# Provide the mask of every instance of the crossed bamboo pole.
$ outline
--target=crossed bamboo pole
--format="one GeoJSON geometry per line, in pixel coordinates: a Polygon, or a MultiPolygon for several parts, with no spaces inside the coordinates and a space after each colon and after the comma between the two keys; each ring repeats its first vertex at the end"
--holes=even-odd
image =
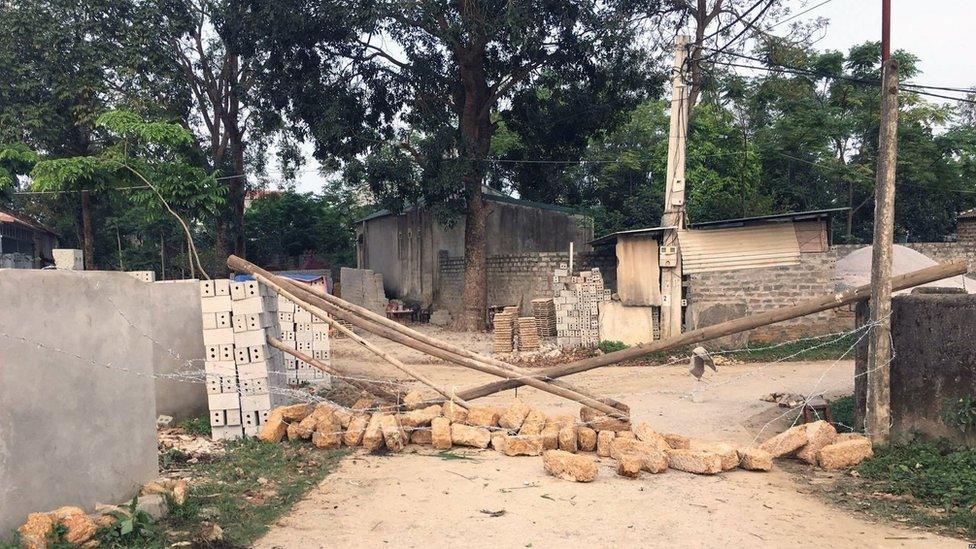
{"type": "MultiPolygon", "coordinates": [[[[534,377],[531,372],[511,367],[505,368],[455,353],[447,349],[454,346],[426,336],[421,339],[378,321],[374,322],[339,307],[311,292],[309,287],[304,287],[281,277],[276,276],[241,258],[232,255],[228,257],[227,264],[233,270],[251,274],[283,295],[310,309],[317,308],[330,315],[372,333],[430,355],[479,371],[511,380],[520,380],[524,384],[549,393],[569,399],[619,419],[627,420],[629,410],[621,410],[593,397],[584,395],[571,389],[566,388],[565,383],[558,385],[534,377]]],[[[369,313],[377,318],[382,318],[374,313],[369,313]]],[[[409,330],[415,334],[420,335],[417,331],[409,330]]]]}

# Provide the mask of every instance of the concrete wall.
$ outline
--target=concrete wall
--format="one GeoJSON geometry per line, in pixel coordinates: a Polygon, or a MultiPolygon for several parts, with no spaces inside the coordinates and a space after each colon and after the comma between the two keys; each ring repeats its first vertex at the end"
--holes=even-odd
{"type": "Polygon", "coordinates": [[[157,476],[157,457],[154,423],[156,415],[152,344],[136,326],[150,326],[149,286],[124,273],[21,270],[2,270],[0,278],[0,370],[0,535],[6,536],[28,513],[71,504],[89,507],[98,502],[116,502],[132,497],[139,485],[157,476]],[[117,305],[128,321],[114,309],[117,305]]]}
{"type": "MultiPolygon", "coordinates": [[[[953,403],[963,396],[976,396],[976,316],[976,295],[940,294],[911,294],[895,296],[892,300],[892,337],[894,354],[890,370],[892,435],[895,440],[908,440],[918,436],[925,438],[946,437],[976,446],[976,433],[965,434],[944,422],[942,413],[953,408],[953,403]]],[[[855,390],[862,409],[866,390],[866,377],[855,377],[855,390]]],[[[856,372],[866,372],[866,349],[861,349],[857,357],[856,372]]]]}
{"type": "MultiPolygon", "coordinates": [[[[464,250],[464,217],[458,215],[451,224],[442,224],[430,210],[422,208],[410,210],[398,215],[388,215],[363,222],[357,229],[361,261],[360,268],[367,268],[383,275],[386,292],[389,297],[416,301],[426,306],[436,301],[436,294],[440,284],[439,257],[446,252],[449,257],[462,257],[464,250]]],[[[592,221],[588,218],[554,210],[489,199],[490,212],[486,227],[487,256],[512,255],[537,252],[551,252],[567,250],[571,241],[580,252],[589,250],[588,242],[592,239],[592,221]]]]}
{"type": "MultiPolygon", "coordinates": [[[[198,280],[144,283],[150,293],[151,315],[151,335],[156,342],[153,346],[153,358],[154,372],[158,375],[198,374],[203,371],[204,351],[199,286],[198,280]]],[[[205,385],[172,378],[156,377],[155,390],[157,415],[170,415],[178,422],[208,414],[208,403],[205,385]]]]}
{"type": "MultiPolygon", "coordinates": [[[[517,304],[521,298],[523,304],[521,315],[531,315],[531,300],[536,298],[553,297],[552,275],[554,270],[562,263],[569,264],[569,252],[536,252],[488,256],[487,260],[488,274],[488,305],[492,306],[517,304]]],[[[439,264],[439,282],[435,291],[434,308],[446,308],[455,316],[460,311],[464,261],[462,257],[452,257],[441,253],[439,264]]],[[[612,248],[602,248],[595,251],[575,254],[574,271],[588,270],[595,267],[600,269],[606,287],[616,289],[615,255],[612,248]]]]}

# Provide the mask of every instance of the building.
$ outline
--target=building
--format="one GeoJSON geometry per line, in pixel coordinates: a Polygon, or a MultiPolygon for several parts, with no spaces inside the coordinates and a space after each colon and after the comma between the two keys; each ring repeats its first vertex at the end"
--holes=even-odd
{"type": "Polygon", "coordinates": [[[26,216],[0,207],[0,268],[41,268],[54,262],[52,250],[58,246],[58,234],[26,216]]]}
{"type": "Polygon", "coordinates": [[[591,243],[596,247],[614,246],[617,263],[616,276],[617,300],[606,305],[601,315],[602,339],[637,344],[658,338],[660,333],[660,309],[666,297],[661,290],[661,268],[675,265],[680,260],[683,277],[682,316],[684,330],[697,328],[784,304],[796,295],[788,278],[804,290],[815,290],[803,277],[814,271],[803,266],[816,260],[830,249],[831,215],[843,212],[846,208],[831,209],[689,224],[686,229],[677,231],[677,242],[662,242],[663,237],[674,228],[660,227],[623,231],[598,238],[591,243]],[[763,288],[749,289],[752,282],[758,282],[763,288]]]}
{"type": "MultiPolygon", "coordinates": [[[[387,296],[417,303],[426,308],[436,303],[459,302],[460,295],[443,295],[457,292],[457,284],[441,285],[441,265],[464,256],[464,216],[458,215],[448,223],[440,222],[431,209],[421,204],[398,214],[387,210],[378,211],[356,222],[357,262],[359,268],[382,274],[387,296]]],[[[568,208],[514,198],[485,187],[484,196],[490,209],[486,229],[486,254],[490,262],[493,256],[540,252],[567,251],[572,243],[577,251],[589,250],[589,242],[593,236],[593,220],[568,208]]]]}

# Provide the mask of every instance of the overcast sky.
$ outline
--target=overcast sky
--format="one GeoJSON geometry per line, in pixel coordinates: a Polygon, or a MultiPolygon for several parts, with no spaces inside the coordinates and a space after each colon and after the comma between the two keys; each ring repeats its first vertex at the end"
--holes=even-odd
{"type": "MultiPolygon", "coordinates": [[[[976,87],[976,53],[973,48],[976,37],[976,0],[892,0],[892,50],[904,49],[919,57],[921,72],[912,82],[930,85],[961,87],[976,87]]],[[[881,40],[881,0],[831,0],[800,17],[798,21],[826,18],[830,21],[814,46],[819,49],[835,49],[845,52],[853,45],[870,40],[881,40]]],[[[302,173],[297,176],[296,190],[303,192],[320,192],[325,181],[315,170],[319,164],[310,158],[302,173]]],[[[824,0],[794,0],[792,14],[819,5],[824,0]]],[[[777,33],[787,32],[789,25],[785,24],[773,30],[777,33]]]]}

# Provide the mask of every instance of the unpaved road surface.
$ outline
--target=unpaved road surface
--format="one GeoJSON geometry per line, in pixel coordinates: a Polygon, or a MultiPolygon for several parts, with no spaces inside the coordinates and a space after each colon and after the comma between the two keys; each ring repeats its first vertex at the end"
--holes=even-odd
{"type": "MultiPolygon", "coordinates": [[[[539,457],[507,457],[492,451],[454,451],[473,459],[445,460],[426,448],[410,446],[407,453],[385,456],[353,454],[254,546],[260,548],[383,547],[710,547],[777,547],[792,546],[847,547],[964,547],[966,542],[916,530],[865,521],[819,500],[807,482],[779,469],[764,474],[737,470],[714,476],[698,476],[677,471],[630,480],[615,475],[613,460],[603,459],[597,480],[588,484],[561,481],[544,473],[539,457]]],[[[711,373],[700,403],[688,397],[695,384],[684,366],[606,368],[573,376],[573,382],[630,404],[635,421],[648,421],[657,429],[707,439],[746,445],[785,429],[784,410],[757,399],[773,391],[838,394],[851,391],[853,364],[849,361],[720,366],[718,374],[711,373]]],[[[488,379],[483,375],[397,350],[404,361],[419,365],[440,384],[467,387],[488,379]]],[[[397,374],[342,339],[334,347],[335,360],[367,377],[397,374]]],[[[550,413],[576,413],[578,406],[530,388],[520,388],[517,396],[550,413]]],[[[485,335],[449,334],[456,341],[484,353],[488,345],[485,335]]],[[[501,405],[509,403],[515,395],[510,391],[478,401],[501,405]]],[[[816,472],[811,477],[830,477],[828,473],[816,472]]]]}

